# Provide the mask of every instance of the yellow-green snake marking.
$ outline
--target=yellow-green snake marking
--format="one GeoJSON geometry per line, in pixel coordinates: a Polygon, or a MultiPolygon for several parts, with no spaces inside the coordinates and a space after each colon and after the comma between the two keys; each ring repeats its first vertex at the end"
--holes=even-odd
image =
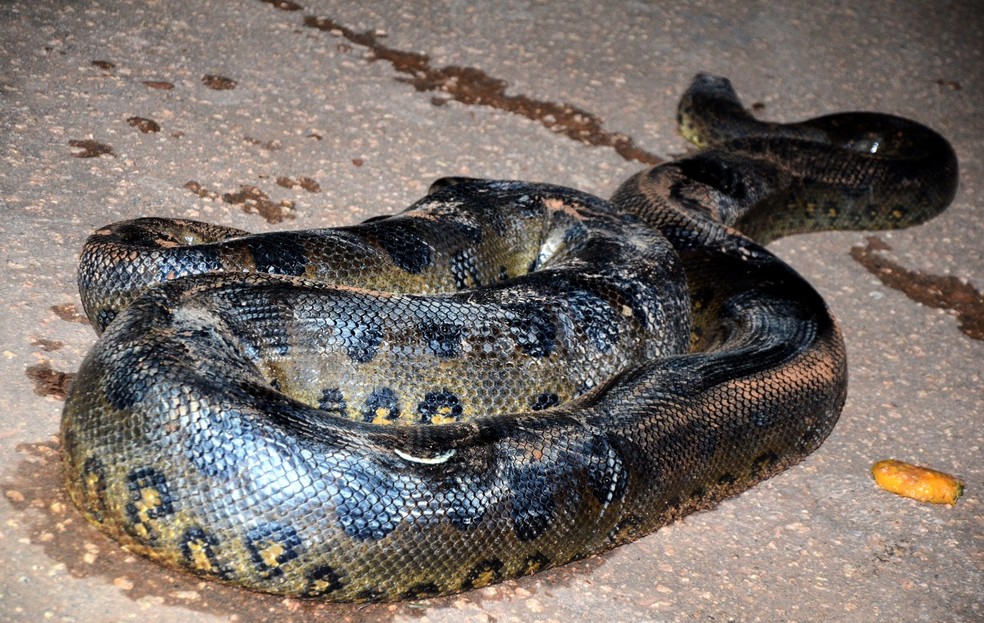
{"type": "Polygon", "coordinates": [[[102,335],[83,363],[65,407],[62,432],[69,493],[89,521],[131,549],[168,565],[255,590],[341,601],[410,599],[467,590],[568,562],[634,540],[691,511],[706,508],[792,465],[817,448],[833,428],[846,397],[847,371],[842,336],[822,299],[799,275],[760,245],[780,235],[807,230],[909,226],[942,212],[956,191],[957,158],[943,137],[914,122],[882,114],[846,113],[783,126],[755,121],[743,108],[727,80],[700,74],[680,103],[680,127],[707,150],[634,175],[607,201],[562,186],[449,178],[404,213],[350,227],[259,235],[190,221],[143,219],[111,225],[92,234],[82,254],[79,283],[87,314],[102,335]]]}

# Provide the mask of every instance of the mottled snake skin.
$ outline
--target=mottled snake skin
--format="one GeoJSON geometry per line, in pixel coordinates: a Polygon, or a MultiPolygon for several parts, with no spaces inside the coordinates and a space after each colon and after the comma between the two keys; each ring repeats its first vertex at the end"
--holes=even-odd
{"type": "Polygon", "coordinates": [[[845,113],[782,126],[756,121],[743,109],[727,80],[700,74],[680,103],[680,128],[706,150],[640,173],[625,182],[609,202],[562,186],[447,178],[406,212],[349,227],[258,235],[187,220],[141,219],[111,225],[91,235],[82,254],[78,280],[86,312],[101,336],[83,363],[65,406],[62,435],[69,493],[89,521],[134,551],[205,577],[261,591],[342,601],[411,599],[466,590],[558,565],[634,540],[689,512],[709,507],[798,462],[821,444],[838,419],[846,394],[847,370],[842,337],[823,300],[797,273],[761,246],[779,235],[812,230],[905,227],[942,212],[956,191],[957,157],[942,136],[914,122],[882,114],[845,113]]]}

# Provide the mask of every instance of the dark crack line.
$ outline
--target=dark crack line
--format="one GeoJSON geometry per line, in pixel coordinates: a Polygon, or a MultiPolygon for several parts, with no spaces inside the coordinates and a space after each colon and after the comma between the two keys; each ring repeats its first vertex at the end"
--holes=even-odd
{"type": "MultiPolygon", "coordinates": [[[[515,114],[539,123],[551,131],[566,136],[583,144],[613,148],[624,159],[652,165],[661,164],[664,159],[638,146],[630,136],[604,129],[602,119],[596,115],[572,105],[533,99],[524,95],[506,95],[507,82],[489,75],[481,69],[452,65],[434,68],[428,55],[391,48],[381,43],[373,31],[357,32],[327,17],[307,15],[303,19],[303,25],[343,37],[353,44],[366,48],[369,52],[371,61],[382,60],[390,63],[396,71],[407,76],[396,79],[411,85],[419,92],[437,92],[444,96],[431,98],[434,105],[440,105],[452,100],[468,105],[485,106],[515,114]]],[[[260,0],[282,10],[294,11],[302,9],[297,3],[274,0],[260,0]]]]}
{"type": "Polygon", "coordinates": [[[882,255],[880,251],[890,251],[891,247],[877,236],[866,237],[866,246],[856,246],[851,249],[851,256],[885,285],[901,292],[911,299],[928,306],[953,312],[957,318],[961,332],[974,340],[984,340],[984,295],[970,284],[953,276],[926,275],[919,272],[910,270],[882,255]]]}

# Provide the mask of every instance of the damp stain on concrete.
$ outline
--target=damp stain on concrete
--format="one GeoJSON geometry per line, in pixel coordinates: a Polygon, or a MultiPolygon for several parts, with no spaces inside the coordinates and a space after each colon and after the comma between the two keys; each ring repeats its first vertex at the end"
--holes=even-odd
{"type": "Polygon", "coordinates": [[[75,373],[61,371],[52,367],[49,361],[44,361],[38,364],[27,366],[24,371],[27,377],[33,384],[33,391],[36,395],[44,397],[51,397],[57,400],[65,399],[76,377],[75,373]]]}
{"type": "Polygon", "coordinates": [[[170,90],[174,89],[174,84],[168,81],[156,80],[147,80],[142,82],[146,86],[153,89],[162,90],[170,90]]]}
{"type": "Polygon", "coordinates": [[[946,310],[956,316],[960,331],[974,340],[984,340],[984,295],[971,284],[954,276],[946,275],[929,275],[908,269],[885,256],[883,252],[892,250],[879,236],[868,236],[865,245],[851,248],[851,256],[885,285],[901,292],[911,299],[928,306],[946,310]]]}
{"type": "Polygon", "coordinates": [[[287,0],[260,0],[263,2],[271,5],[275,8],[286,11],[296,11],[304,9],[300,4],[287,0]]]}
{"type": "Polygon", "coordinates": [[[38,337],[32,337],[30,340],[31,344],[47,352],[51,352],[59,350],[64,347],[64,343],[58,340],[38,337]]]}
{"type": "Polygon", "coordinates": [[[389,47],[379,41],[379,36],[373,31],[358,32],[324,16],[306,15],[303,19],[304,25],[344,38],[352,44],[367,48],[372,61],[382,60],[390,63],[396,71],[406,76],[398,79],[413,86],[417,91],[440,93],[431,100],[434,105],[442,105],[451,100],[468,105],[485,106],[512,113],[539,123],[548,129],[587,145],[609,147],[626,160],[653,165],[663,162],[662,158],[638,146],[632,137],[605,129],[602,118],[574,105],[534,99],[521,94],[511,95],[506,93],[508,83],[477,68],[452,65],[433,68],[428,55],[389,47]]]}
{"type": "Polygon", "coordinates": [[[82,324],[90,324],[86,316],[82,314],[74,303],[65,303],[51,306],[50,309],[53,313],[61,319],[70,322],[82,324]]]}
{"type": "MultiPolygon", "coordinates": [[[[219,193],[194,180],[190,180],[182,186],[202,199],[216,200],[220,199],[227,204],[241,206],[243,212],[250,214],[259,214],[269,223],[274,224],[296,218],[296,206],[294,201],[285,199],[277,201],[259,187],[248,184],[241,184],[238,191],[219,193]]],[[[311,177],[301,176],[294,178],[287,176],[278,176],[275,181],[277,185],[283,188],[291,189],[298,187],[310,193],[321,193],[321,185],[311,177]]],[[[259,175],[263,180],[268,176],[259,175]]]]}
{"type": "Polygon", "coordinates": [[[189,190],[201,198],[214,200],[220,198],[220,194],[205,187],[200,183],[194,180],[190,180],[183,185],[184,188],[189,190]]]}
{"type": "Polygon", "coordinates": [[[295,180],[289,177],[282,176],[275,179],[278,185],[289,189],[298,186],[311,193],[317,193],[321,191],[321,188],[317,181],[309,177],[303,176],[300,177],[295,180]]]}
{"type": "Polygon", "coordinates": [[[235,89],[238,83],[232,79],[221,75],[207,74],[202,77],[202,83],[207,87],[214,90],[231,90],[235,89]]]}
{"type": "Polygon", "coordinates": [[[222,194],[222,200],[228,204],[239,205],[246,214],[255,213],[260,215],[269,223],[274,224],[279,223],[287,219],[296,219],[295,206],[293,201],[287,200],[275,201],[271,199],[269,195],[257,187],[250,185],[240,185],[240,191],[222,194]]]}
{"type": "Polygon", "coordinates": [[[267,193],[255,186],[249,185],[240,185],[240,190],[221,194],[207,188],[198,182],[192,180],[184,184],[184,187],[203,199],[215,200],[220,198],[226,203],[232,205],[240,205],[244,213],[256,213],[262,215],[270,224],[279,223],[286,219],[291,219],[295,218],[293,202],[289,201],[274,202],[267,193]]]}
{"type": "Polygon", "coordinates": [[[160,125],[155,121],[151,119],[137,116],[132,116],[127,119],[127,124],[143,133],[158,133],[161,129],[160,125]]]}
{"type": "Polygon", "coordinates": [[[73,148],[71,155],[77,158],[92,158],[99,157],[103,155],[113,155],[113,149],[110,145],[90,139],[73,139],[68,142],[69,146],[73,148]]]}
{"type": "Polygon", "coordinates": [[[267,151],[280,151],[283,149],[283,145],[279,141],[275,140],[262,141],[262,140],[246,135],[243,136],[243,141],[251,145],[259,146],[261,148],[267,151]]]}

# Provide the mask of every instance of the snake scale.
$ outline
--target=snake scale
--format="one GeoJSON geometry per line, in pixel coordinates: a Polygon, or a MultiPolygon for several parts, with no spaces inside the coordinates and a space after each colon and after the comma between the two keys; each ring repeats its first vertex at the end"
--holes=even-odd
{"type": "Polygon", "coordinates": [[[781,235],[815,230],[904,227],[924,221],[946,208],[957,188],[957,158],[945,138],[913,121],[875,113],[842,113],[788,125],[756,121],[742,106],[727,79],[698,75],[678,107],[681,132],[704,150],[635,174],[607,201],[575,190],[539,183],[446,178],[406,211],[345,228],[258,234],[186,220],[137,219],[99,229],[82,252],[78,279],[86,313],[102,336],[85,359],[65,405],[61,429],[68,491],[87,519],[131,550],[201,576],[261,591],[342,601],[407,600],[468,590],[562,564],[632,541],[689,512],[706,509],[805,458],[830,434],[846,398],[847,371],[843,339],[825,303],[806,281],[761,245],[781,235]]]}

